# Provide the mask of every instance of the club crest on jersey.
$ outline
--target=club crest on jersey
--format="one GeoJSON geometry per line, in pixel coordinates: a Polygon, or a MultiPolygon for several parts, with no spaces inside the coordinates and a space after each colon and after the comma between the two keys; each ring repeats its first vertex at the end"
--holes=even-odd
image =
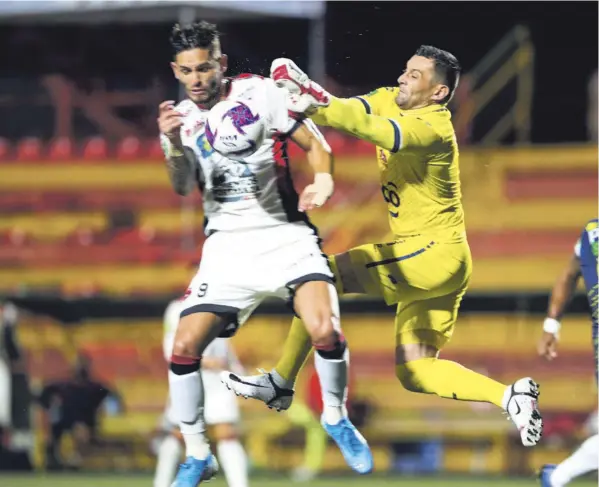
{"type": "Polygon", "coordinates": [[[248,106],[238,101],[238,105],[226,112],[223,118],[230,118],[232,122],[233,127],[237,130],[239,134],[246,135],[246,133],[242,128],[257,122],[260,118],[259,114],[254,115],[251,110],[248,106]]]}

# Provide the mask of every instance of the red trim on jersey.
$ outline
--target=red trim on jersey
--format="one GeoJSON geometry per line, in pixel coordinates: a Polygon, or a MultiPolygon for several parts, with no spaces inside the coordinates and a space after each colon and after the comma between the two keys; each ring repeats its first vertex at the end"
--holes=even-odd
{"type": "Polygon", "coordinates": [[[299,197],[294,187],[289,167],[289,162],[286,151],[287,142],[285,136],[273,136],[274,143],[273,150],[273,158],[275,162],[274,168],[275,170],[277,187],[286,216],[289,222],[307,221],[307,215],[298,211],[299,197]]]}
{"type": "Polygon", "coordinates": [[[288,162],[285,152],[286,146],[286,141],[284,141],[282,137],[278,136],[273,137],[274,143],[273,150],[273,154],[276,166],[281,166],[287,168],[288,162]]]}

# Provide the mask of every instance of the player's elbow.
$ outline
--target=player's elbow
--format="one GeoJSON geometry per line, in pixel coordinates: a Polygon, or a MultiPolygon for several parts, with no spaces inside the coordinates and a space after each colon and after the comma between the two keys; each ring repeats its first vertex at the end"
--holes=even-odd
{"type": "Polygon", "coordinates": [[[188,181],[174,181],[172,182],[172,186],[175,192],[180,196],[186,196],[190,194],[192,188],[188,181]]]}

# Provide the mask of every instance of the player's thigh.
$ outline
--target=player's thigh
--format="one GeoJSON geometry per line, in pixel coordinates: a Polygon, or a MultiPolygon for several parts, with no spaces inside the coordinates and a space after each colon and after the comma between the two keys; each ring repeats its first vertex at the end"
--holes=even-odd
{"type": "Polygon", "coordinates": [[[461,301],[466,290],[466,286],[448,294],[423,300],[403,301],[398,304],[395,319],[395,329],[397,353],[402,354],[401,348],[410,345],[424,345],[440,351],[452,337],[461,301]]]}
{"type": "Polygon", "coordinates": [[[469,248],[466,243],[449,244],[437,243],[423,237],[414,237],[381,244],[370,244],[353,249],[348,252],[351,262],[351,266],[361,286],[370,295],[383,297],[388,305],[400,302],[410,302],[444,295],[454,292],[467,284],[471,270],[471,260],[469,248]]]}
{"type": "Polygon", "coordinates": [[[225,337],[232,336],[241,325],[246,321],[262,299],[259,290],[242,281],[251,279],[243,274],[243,269],[237,274],[231,269],[225,252],[215,251],[213,245],[209,250],[205,248],[201,265],[196,275],[191,282],[183,298],[181,316],[175,339],[175,348],[178,341],[187,336],[187,340],[193,342],[196,335],[208,336],[206,329],[210,328],[210,339],[205,345],[218,336],[225,337]]]}

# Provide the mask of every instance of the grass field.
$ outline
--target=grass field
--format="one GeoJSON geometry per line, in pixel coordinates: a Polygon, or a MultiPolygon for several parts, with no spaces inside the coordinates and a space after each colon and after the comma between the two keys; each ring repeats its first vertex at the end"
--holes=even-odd
{"type": "MultiPolygon", "coordinates": [[[[499,479],[484,477],[401,477],[397,476],[389,477],[371,477],[331,477],[297,485],[305,485],[311,487],[381,487],[386,486],[409,487],[426,487],[430,486],[447,487],[532,487],[540,485],[535,479],[509,478],[499,479]]],[[[113,475],[94,476],[90,475],[49,475],[45,476],[25,475],[8,475],[0,474],[0,487],[152,487],[152,480],[149,476],[113,475]]],[[[279,487],[293,485],[286,477],[253,477],[250,485],[258,487],[279,487]]],[[[579,487],[597,487],[597,482],[591,479],[570,484],[579,487]]],[[[222,477],[207,484],[211,487],[227,487],[222,477]]]]}

